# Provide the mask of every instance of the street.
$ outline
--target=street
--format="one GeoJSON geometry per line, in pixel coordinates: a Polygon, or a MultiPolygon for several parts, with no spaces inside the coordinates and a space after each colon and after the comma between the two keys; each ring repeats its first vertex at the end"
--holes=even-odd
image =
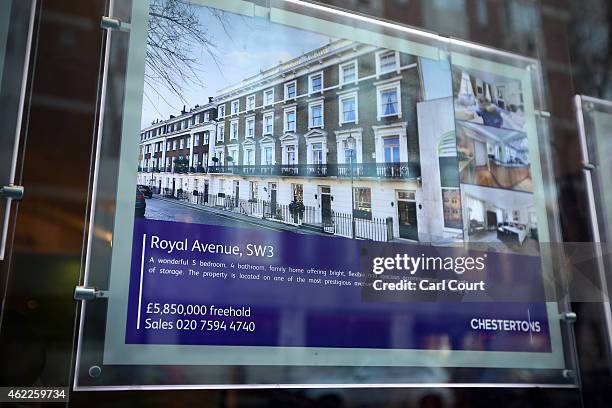
{"type": "Polygon", "coordinates": [[[277,231],[284,230],[302,234],[312,234],[312,232],[305,231],[293,226],[278,223],[274,221],[262,220],[254,218],[250,219],[243,215],[244,220],[235,217],[242,217],[234,213],[227,217],[222,214],[218,214],[210,210],[194,208],[173,200],[159,199],[154,197],[146,200],[146,210],[144,218],[157,220],[203,224],[231,227],[248,228],[259,228],[277,231]]]}
{"type": "Polygon", "coordinates": [[[204,210],[195,209],[179,203],[155,198],[146,199],[147,208],[146,206],[145,218],[158,220],[216,225],[231,227],[254,227],[242,221],[226,217],[204,210]]]}

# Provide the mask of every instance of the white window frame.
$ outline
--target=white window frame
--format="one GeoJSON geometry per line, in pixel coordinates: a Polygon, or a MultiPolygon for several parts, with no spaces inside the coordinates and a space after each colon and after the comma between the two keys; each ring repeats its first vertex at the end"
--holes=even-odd
{"type": "Polygon", "coordinates": [[[225,103],[218,105],[218,116],[219,118],[223,118],[225,115],[225,107],[226,109],[225,103]]]}
{"type": "Polygon", "coordinates": [[[252,110],[254,110],[256,106],[256,101],[255,94],[251,94],[253,95],[248,95],[246,98],[246,109],[247,111],[252,110]],[[252,101],[252,105],[251,103],[252,101]]]}
{"type": "Polygon", "coordinates": [[[315,164],[313,158],[313,145],[317,143],[321,143],[322,147],[322,162],[318,164],[327,165],[327,155],[328,151],[327,140],[327,133],[323,130],[319,129],[315,129],[308,132],[304,136],[306,143],[306,161],[309,166],[315,164]]]}
{"type": "Polygon", "coordinates": [[[254,166],[256,161],[255,160],[255,149],[253,148],[247,148],[249,149],[245,149],[245,158],[244,158],[246,161],[245,165],[254,166]],[[253,160],[248,160],[251,159],[253,160]]]}
{"type": "Polygon", "coordinates": [[[173,145],[173,150],[177,150],[177,143],[176,139],[174,141],[173,139],[172,147],[173,145]]]}
{"type": "Polygon", "coordinates": [[[240,111],[240,103],[239,99],[234,99],[236,100],[232,100],[230,104],[230,113],[231,115],[235,115],[239,113],[240,111]],[[235,103],[237,103],[237,107],[235,110],[235,103]]]}
{"type": "Polygon", "coordinates": [[[335,131],[337,146],[337,163],[342,164],[348,164],[346,160],[345,147],[346,142],[349,136],[355,139],[355,163],[363,163],[363,128],[355,128],[353,129],[341,130],[335,131]]]}
{"type": "Polygon", "coordinates": [[[239,121],[238,119],[234,119],[230,121],[230,140],[236,140],[238,139],[239,127],[239,121]],[[234,134],[233,129],[235,125],[236,132],[234,134]]]}
{"type": "Polygon", "coordinates": [[[296,132],[297,128],[297,111],[296,106],[292,106],[292,107],[285,108],[283,111],[283,122],[284,126],[283,127],[285,132],[296,132]],[[287,117],[287,113],[290,113],[288,112],[293,112],[295,117],[294,124],[294,129],[288,129],[287,124],[288,126],[287,117]]]}
{"type": "Polygon", "coordinates": [[[297,99],[297,80],[292,80],[294,81],[289,81],[284,84],[284,99],[285,101],[297,99]],[[289,97],[288,94],[288,89],[290,85],[294,85],[295,89],[295,96],[293,97],[289,97]]]}
{"type": "Polygon", "coordinates": [[[309,103],[308,106],[308,128],[311,129],[317,128],[318,129],[324,128],[325,124],[324,111],[324,102],[321,98],[321,100],[314,101],[309,103]],[[312,113],[312,109],[317,106],[321,106],[321,125],[314,125],[313,122],[314,117],[313,117],[312,113]]]}
{"type": "Polygon", "coordinates": [[[195,133],[197,134],[194,134],[193,142],[193,146],[198,146],[200,141],[200,137],[199,133],[195,133]]]}
{"type": "Polygon", "coordinates": [[[400,79],[395,79],[395,78],[389,81],[382,81],[379,83],[375,83],[376,87],[377,109],[377,119],[379,120],[385,117],[393,117],[402,118],[402,106],[401,102],[402,98],[401,91],[401,83],[400,79]],[[384,115],[382,112],[382,100],[381,96],[384,91],[390,90],[391,89],[395,89],[397,94],[397,113],[384,115]]]}
{"type": "Polygon", "coordinates": [[[214,156],[212,157],[217,157],[219,160],[216,165],[217,166],[223,166],[225,159],[225,146],[220,146],[222,147],[217,147],[214,152],[214,156]]]}
{"type": "Polygon", "coordinates": [[[274,132],[274,113],[272,110],[271,112],[267,112],[263,114],[262,123],[262,135],[272,135],[274,132]],[[271,118],[272,128],[270,132],[266,132],[266,120],[267,118],[271,118]]]}
{"type": "Polygon", "coordinates": [[[253,115],[245,117],[245,132],[244,137],[247,138],[254,138],[255,136],[255,125],[256,127],[255,119],[255,115],[253,115]],[[253,123],[252,124],[253,135],[249,135],[249,122],[253,123]]]}
{"type": "Polygon", "coordinates": [[[308,89],[309,94],[319,93],[323,93],[324,91],[324,73],[323,71],[320,71],[313,73],[308,76],[308,89]],[[314,77],[319,76],[320,74],[321,80],[321,89],[316,91],[313,88],[312,79],[313,81],[314,77]]]}
{"type": "Polygon", "coordinates": [[[227,164],[233,166],[238,164],[239,157],[239,149],[237,144],[232,144],[234,145],[227,145],[227,152],[226,159],[227,164]],[[231,163],[227,161],[228,156],[233,158],[231,159],[233,159],[231,163]],[[235,153],[235,155],[233,154],[231,153],[235,153]]]}
{"type": "Polygon", "coordinates": [[[262,145],[261,148],[261,164],[267,166],[276,164],[275,163],[275,151],[274,144],[273,144],[267,143],[269,144],[262,145]],[[266,153],[268,150],[268,148],[271,153],[271,161],[269,162],[266,161],[266,153]]]}
{"type": "Polygon", "coordinates": [[[399,51],[388,50],[383,50],[376,52],[376,71],[377,77],[384,74],[392,72],[400,73],[400,64],[399,51]],[[381,63],[382,55],[390,53],[394,53],[395,63],[395,68],[390,70],[382,71],[381,63]]]}
{"type": "Polygon", "coordinates": [[[222,123],[218,125],[216,135],[216,141],[221,141],[221,142],[225,140],[225,123],[222,123]]]}
{"type": "Polygon", "coordinates": [[[339,122],[340,127],[344,124],[359,124],[359,110],[358,91],[352,91],[344,93],[338,95],[338,100],[339,122]],[[343,101],[349,99],[355,99],[355,121],[344,121],[343,101]]]}
{"type": "Polygon", "coordinates": [[[339,65],[339,78],[340,86],[351,84],[357,84],[359,80],[358,75],[358,63],[357,59],[355,59],[350,61],[343,63],[339,65]],[[347,82],[344,77],[344,72],[343,68],[350,65],[354,66],[355,73],[355,80],[353,81],[347,82]]]}
{"type": "Polygon", "coordinates": [[[274,104],[275,92],[275,88],[273,87],[271,88],[265,89],[263,92],[263,106],[273,106],[274,104]],[[268,103],[266,96],[266,94],[270,91],[271,91],[272,101],[271,103],[268,103]]]}
{"type": "Polygon", "coordinates": [[[252,143],[251,140],[248,144],[244,144],[243,147],[242,165],[248,165],[252,166],[256,165],[256,146],[253,141],[252,143]],[[248,157],[249,159],[249,151],[252,155],[252,162],[249,162],[248,157]]]}

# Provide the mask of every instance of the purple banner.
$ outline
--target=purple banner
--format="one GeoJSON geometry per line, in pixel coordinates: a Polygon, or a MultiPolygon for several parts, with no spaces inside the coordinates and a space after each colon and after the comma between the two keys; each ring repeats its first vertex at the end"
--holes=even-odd
{"type": "MultiPolygon", "coordinates": [[[[382,297],[370,301],[367,295],[369,277],[376,276],[367,265],[375,257],[396,253],[409,254],[425,259],[432,256],[457,257],[457,249],[412,245],[380,243],[290,232],[137,219],[135,223],[128,309],[126,344],[228,345],[241,346],[373,348],[542,352],[550,352],[551,348],[546,308],[544,301],[453,301],[451,297],[437,301],[418,301],[404,302],[382,297]]],[[[538,293],[543,291],[538,257],[504,254],[494,256],[488,253],[486,278],[495,293],[505,285],[506,291],[527,288],[538,293]],[[518,267],[523,273],[508,280],[508,268],[518,267]]]]}

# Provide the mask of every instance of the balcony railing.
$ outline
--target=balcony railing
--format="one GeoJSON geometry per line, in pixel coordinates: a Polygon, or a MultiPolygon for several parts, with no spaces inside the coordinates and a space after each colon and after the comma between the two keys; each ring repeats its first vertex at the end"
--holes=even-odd
{"type": "MultiPolygon", "coordinates": [[[[397,163],[364,163],[342,164],[316,164],[284,165],[221,165],[189,167],[175,167],[174,172],[183,174],[188,173],[231,174],[246,176],[316,177],[355,178],[413,179],[420,176],[420,164],[416,162],[399,162],[397,163]]],[[[165,171],[170,172],[170,166],[165,171]]],[[[138,171],[149,171],[146,169],[142,170],[138,171]]]]}

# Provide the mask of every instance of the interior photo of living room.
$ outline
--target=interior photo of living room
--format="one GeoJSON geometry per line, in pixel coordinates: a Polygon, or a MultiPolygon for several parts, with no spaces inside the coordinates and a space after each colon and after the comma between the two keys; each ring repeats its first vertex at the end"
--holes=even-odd
{"type": "Polygon", "coordinates": [[[524,254],[535,255],[539,254],[538,232],[535,209],[534,196],[530,193],[484,187],[467,184],[461,184],[463,211],[466,239],[471,243],[484,243],[488,246],[494,247],[496,251],[505,252],[516,252],[524,254]]]}
{"type": "Polygon", "coordinates": [[[456,67],[453,70],[453,85],[455,100],[455,114],[457,119],[494,127],[516,130],[524,130],[525,122],[523,94],[520,81],[489,73],[456,67]]]}
{"type": "Polygon", "coordinates": [[[529,192],[533,192],[533,183],[528,154],[528,143],[526,134],[518,131],[488,127],[469,122],[457,121],[456,126],[460,174],[462,183],[498,188],[529,192]]]}

